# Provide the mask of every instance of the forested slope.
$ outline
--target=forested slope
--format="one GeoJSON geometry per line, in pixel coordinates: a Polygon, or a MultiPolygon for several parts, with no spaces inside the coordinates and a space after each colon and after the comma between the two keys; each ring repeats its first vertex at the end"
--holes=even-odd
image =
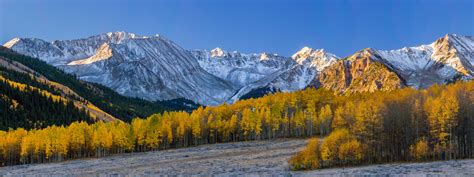
{"type": "Polygon", "coordinates": [[[111,115],[111,116],[122,120],[129,121],[133,118],[138,117],[146,117],[154,113],[161,112],[168,110],[192,110],[197,106],[193,102],[181,99],[179,100],[174,100],[158,102],[152,102],[136,98],[132,98],[123,96],[102,85],[90,83],[78,80],[72,75],[66,73],[40,60],[15,53],[9,49],[0,46],[0,56],[5,60],[11,60],[12,62],[16,62],[30,69],[30,73],[35,73],[36,75],[40,75],[50,81],[67,87],[84,99],[81,101],[89,102],[104,112],[111,115]]]}
{"type": "Polygon", "coordinates": [[[117,119],[99,109],[78,95],[73,91],[63,85],[51,81],[35,72],[29,68],[17,62],[0,57],[0,130],[6,130],[9,128],[16,128],[20,127],[28,129],[35,128],[43,128],[52,125],[68,125],[75,121],[85,121],[91,123],[97,120],[112,121],[117,119]]]}
{"type": "Polygon", "coordinates": [[[407,88],[389,92],[379,91],[372,93],[356,93],[349,95],[340,95],[324,89],[309,89],[292,93],[278,93],[255,99],[242,100],[230,105],[226,104],[214,107],[201,107],[191,113],[183,112],[168,112],[153,115],[145,119],[134,119],[130,124],[118,121],[107,123],[99,122],[94,124],[74,123],[67,127],[52,126],[42,130],[30,131],[20,129],[1,132],[0,149],[3,165],[52,161],[85,157],[99,157],[110,154],[129,152],[136,152],[183,147],[222,142],[269,139],[285,137],[298,137],[325,136],[336,130],[340,136],[336,136],[329,147],[340,142],[353,144],[345,145],[347,156],[338,156],[333,150],[320,155],[329,161],[324,161],[324,166],[345,165],[359,162],[376,163],[413,160],[419,158],[411,152],[427,147],[422,144],[426,142],[429,154],[421,154],[423,159],[453,159],[473,157],[474,131],[474,80],[443,86],[434,86],[425,90],[418,90],[407,88]],[[354,151],[348,147],[361,147],[354,151]],[[337,137],[344,137],[342,142],[337,137]]]}
{"type": "MultiPolygon", "coordinates": [[[[0,68],[1,73],[0,80],[0,130],[6,130],[9,128],[14,128],[23,127],[28,129],[31,128],[42,128],[48,125],[67,125],[75,121],[83,121],[92,122],[91,114],[84,109],[77,108],[72,101],[67,101],[63,98],[45,90],[40,89],[37,87],[29,86],[11,80],[4,77],[3,73],[5,68],[0,68]]],[[[14,77],[12,73],[6,77],[14,77]]]]}

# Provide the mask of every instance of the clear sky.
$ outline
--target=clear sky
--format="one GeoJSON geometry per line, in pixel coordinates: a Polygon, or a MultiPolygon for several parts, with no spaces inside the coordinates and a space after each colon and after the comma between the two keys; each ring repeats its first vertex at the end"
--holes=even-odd
{"type": "Polygon", "coordinates": [[[474,0],[399,0],[395,1],[385,0],[355,0],[351,1],[335,0],[223,0],[197,0],[181,1],[177,0],[159,1],[145,1],[131,0],[127,1],[97,0],[0,0],[0,42],[4,43],[13,37],[34,37],[47,40],[80,38],[111,31],[126,31],[144,35],[160,34],[188,49],[210,49],[218,47],[231,51],[236,50],[249,53],[266,51],[288,56],[305,46],[316,48],[323,48],[342,57],[368,47],[380,49],[394,49],[428,43],[448,33],[454,33],[464,35],[474,35],[474,0]]]}

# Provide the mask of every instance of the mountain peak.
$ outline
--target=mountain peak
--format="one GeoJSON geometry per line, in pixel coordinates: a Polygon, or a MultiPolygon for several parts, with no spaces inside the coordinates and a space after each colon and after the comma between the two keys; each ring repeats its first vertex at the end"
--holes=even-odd
{"type": "MultiPolygon", "coordinates": [[[[326,61],[329,62],[330,60],[331,63],[336,60],[340,58],[335,55],[327,52],[323,49],[313,49],[309,47],[303,47],[302,49],[295,53],[292,57],[292,59],[296,61],[297,63],[302,64],[307,61],[314,63],[314,65],[318,65],[316,64],[321,62],[316,61],[318,60],[326,61]]],[[[325,63],[327,62],[322,62],[325,63]]]]}
{"type": "Polygon", "coordinates": [[[307,46],[304,47],[295,53],[292,57],[294,59],[305,58],[309,57],[307,56],[312,53],[313,49],[307,46]]]}
{"type": "Polygon", "coordinates": [[[323,49],[315,49],[305,46],[293,55],[292,56],[293,59],[296,60],[302,60],[311,57],[321,57],[330,53],[328,53],[323,49]]]}
{"type": "Polygon", "coordinates": [[[459,37],[463,37],[463,35],[459,35],[455,33],[450,33],[452,34],[447,34],[443,37],[446,38],[452,38],[455,37],[453,38],[459,37]]]}
{"type": "Polygon", "coordinates": [[[460,35],[453,33],[451,34],[447,34],[440,38],[435,41],[435,45],[436,43],[440,44],[438,43],[449,42],[454,42],[462,40],[462,41],[467,40],[473,40],[473,37],[471,36],[464,35],[460,35]]]}
{"type": "Polygon", "coordinates": [[[260,60],[269,60],[269,58],[268,54],[264,52],[264,54],[263,52],[260,56],[260,60]]]}
{"type": "Polygon", "coordinates": [[[3,46],[7,48],[11,48],[16,44],[20,42],[25,42],[37,44],[45,43],[49,43],[48,42],[41,39],[35,38],[20,38],[16,37],[18,38],[14,38],[4,44],[3,46]]]}
{"type": "Polygon", "coordinates": [[[227,52],[226,52],[220,48],[218,47],[214,49],[212,49],[210,53],[211,53],[211,57],[219,57],[219,58],[227,56],[227,52]]]}
{"type": "Polygon", "coordinates": [[[18,38],[15,38],[13,39],[12,39],[4,44],[3,46],[7,48],[11,48],[13,46],[22,39],[18,38]]]}
{"type": "MultiPolygon", "coordinates": [[[[290,57],[285,57],[270,53],[241,54],[237,52],[228,52],[218,47],[211,50],[203,50],[189,51],[159,35],[155,36],[140,36],[130,32],[119,31],[105,33],[81,39],[69,40],[60,40],[49,42],[32,38],[15,38],[3,45],[22,54],[38,58],[77,75],[85,80],[106,85],[122,94],[152,100],[186,97],[204,104],[218,104],[229,100],[233,101],[254,89],[267,86],[284,91],[292,91],[305,88],[325,70],[335,63],[340,63],[334,67],[346,65],[352,67],[351,63],[363,65],[378,62],[385,67],[373,66],[377,69],[389,69],[398,74],[410,86],[421,88],[437,83],[444,83],[460,76],[466,79],[473,79],[474,67],[474,37],[454,34],[448,34],[429,45],[425,45],[388,51],[384,51],[367,48],[359,51],[347,57],[347,62],[323,49],[315,49],[305,46],[290,57]],[[448,67],[440,67],[441,63],[448,67]]],[[[333,77],[334,82],[346,82],[333,77]]],[[[371,74],[372,79],[379,76],[371,74]]],[[[337,72],[333,72],[334,76],[339,76],[337,72]]]]}
{"type": "Polygon", "coordinates": [[[124,40],[131,39],[144,38],[148,38],[150,37],[146,36],[137,35],[133,33],[122,31],[118,31],[114,32],[108,32],[104,34],[102,35],[104,35],[113,42],[120,42],[124,40]]]}

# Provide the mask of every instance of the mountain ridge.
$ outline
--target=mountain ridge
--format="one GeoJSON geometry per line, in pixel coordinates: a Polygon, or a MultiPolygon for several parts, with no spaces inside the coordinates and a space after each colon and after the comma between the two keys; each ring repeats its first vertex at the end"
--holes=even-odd
{"type": "Polygon", "coordinates": [[[61,96],[73,101],[77,107],[87,109],[93,115],[98,118],[97,120],[111,121],[119,119],[124,121],[128,121],[137,117],[145,117],[157,112],[161,112],[175,110],[189,110],[197,107],[191,102],[183,99],[179,100],[162,101],[153,103],[145,100],[123,96],[104,86],[97,84],[79,80],[74,75],[68,74],[52,66],[41,60],[22,55],[0,45],[0,66],[9,70],[0,73],[0,76],[7,76],[4,74],[9,74],[18,72],[29,74],[28,80],[35,80],[36,85],[47,85],[40,87],[28,84],[32,82],[22,82],[26,79],[22,79],[20,83],[46,90],[57,96],[61,96]]]}
{"type": "Polygon", "coordinates": [[[70,73],[77,74],[81,79],[105,85],[124,95],[153,100],[164,100],[178,98],[188,98],[204,105],[217,105],[225,102],[232,103],[253,90],[277,90],[285,92],[297,91],[309,87],[333,88],[342,92],[371,91],[384,88],[388,90],[405,87],[425,88],[433,84],[443,84],[458,80],[469,80],[473,78],[474,68],[474,41],[472,37],[453,34],[448,34],[427,45],[391,50],[363,49],[367,52],[363,58],[354,56],[364,53],[358,52],[343,59],[322,49],[313,49],[305,46],[290,57],[265,52],[252,54],[244,54],[236,51],[228,52],[220,48],[209,50],[188,50],[161,36],[142,36],[125,32],[109,32],[83,39],[47,42],[36,39],[32,40],[16,38],[3,45],[23,54],[37,57],[70,73]],[[368,80],[360,83],[352,81],[368,80]],[[362,72],[366,74],[357,73],[352,71],[362,72]],[[342,75],[335,72],[347,73],[342,75]]]}

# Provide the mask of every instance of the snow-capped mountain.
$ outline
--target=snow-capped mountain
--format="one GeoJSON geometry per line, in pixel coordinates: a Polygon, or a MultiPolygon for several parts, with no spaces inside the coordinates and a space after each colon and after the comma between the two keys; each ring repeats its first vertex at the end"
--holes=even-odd
{"type": "Polygon", "coordinates": [[[39,58],[70,73],[76,74],[80,79],[105,85],[124,95],[143,98],[150,100],[164,100],[178,98],[187,98],[202,104],[213,105],[222,103],[229,99],[237,89],[231,84],[203,70],[190,52],[180,47],[171,41],[159,36],[140,36],[130,33],[120,32],[102,34],[84,39],[47,42],[39,39],[15,39],[5,44],[5,46],[23,54],[39,58]]]}
{"type": "Polygon", "coordinates": [[[321,70],[335,62],[338,58],[334,54],[326,53],[323,49],[315,50],[305,46],[292,57],[284,57],[277,54],[262,53],[256,54],[243,54],[237,51],[231,52],[224,51],[220,48],[216,48],[210,51],[202,50],[196,50],[192,51],[198,60],[201,67],[210,73],[239,87],[239,91],[233,96],[230,102],[237,101],[240,97],[253,90],[266,87],[274,90],[287,91],[294,91],[304,89],[317,75],[321,70]]]}
{"type": "Polygon", "coordinates": [[[428,45],[423,45],[415,47],[406,47],[401,49],[388,51],[380,50],[374,50],[374,59],[382,62],[398,74],[402,79],[406,81],[406,85],[415,88],[425,88],[436,83],[442,84],[460,79],[466,80],[474,77],[474,38],[470,36],[461,36],[453,34],[454,35],[447,35],[428,45]]]}
{"type": "Polygon", "coordinates": [[[472,37],[468,36],[453,35],[445,36],[428,45],[423,45],[415,47],[407,47],[400,49],[387,51],[368,48],[358,52],[350,56],[343,60],[339,61],[323,70],[317,79],[309,85],[317,87],[322,87],[342,92],[362,92],[380,90],[391,90],[404,87],[425,88],[434,84],[444,84],[459,80],[466,80],[473,79],[474,41],[472,37]]]}
{"type": "Polygon", "coordinates": [[[74,73],[81,79],[105,85],[124,95],[153,100],[164,100],[176,98],[186,98],[207,105],[214,105],[226,102],[232,103],[252,91],[261,89],[278,90],[288,92],[300,90],[309,87],[322,87],[345,92],[387,90],[405,87],[424,88],[435,83],[447,83],[457,80],[473,79],[474,69],[474,38],[469,36],[447,35],[430,44],[388,51],[372,49],[365,49],[343,59],[322,49],[303,48],[290,57],[268,53],[244,54],[236,51],[230,52],[218,48],[211,50],[186,50],[171,41],[160,36],[142,36],[124,32],[110,32],[83,39],[71,40],[60,40],[49,42],[40,39],[24,38],[16,38],[3,45],[19,53],[39,58],[70,73],[74,73]]]}
{"type": "Polygon", "coordinates": [[[265,53],[255,54],[242,54],[238,52],[228,52],[218,48],[209,51],[203,50],[186,50],[171,41],[159,36],[142,36],[125,32],[110,32],[82,39],[72,40],[59,40],[48,42],[40,39],[26,38],[16,38],[3,45],[12,49],[16,52],[41,59],[68,72],[77,75],[80,79],[105,85],[124,95],[152,100],[164,100],[183,97],[207,105],[213,105],[225,102],[233,102],[254,89],[265,88],[271,88],[275,90],[292,91],[303,89],[313,80],[320,71],[338,59],[335,55],[327,53],[323,50],[314,50],[307,47],[298,52],[292,57],[285,57],[274,54],[265,53]]]}
{"type": "Polygon", "coordinates": [[[217,48],[210,51],[202,50],[196,50],[191,52],[196,56],[201,67],[210,73],[237,86],[242,87],[258,81],[264,79],[268,80],[268,76],[274,75],[278,75],[282,72],[287,70],[295,63],[290,58],[279,56],[276,54],[269,54],[265,53],[257,54],[242,54],[236,51],[234,52],[227,52],[219,48],[217,48]]]}
{"type": "Polygon", "coordinates": [[[307,87],[312,81],[318,77],[319,73],[329,66],[330,66],[340,59],[340,58],[333,54],[327,52],[323,49],[313,49],[308,47],[304,47],[293,55],[292,58],[297,64],[291,69],[279,76],[272,84],[272,85],[280,90],[289,92],[303,89],[307,87]]]}

